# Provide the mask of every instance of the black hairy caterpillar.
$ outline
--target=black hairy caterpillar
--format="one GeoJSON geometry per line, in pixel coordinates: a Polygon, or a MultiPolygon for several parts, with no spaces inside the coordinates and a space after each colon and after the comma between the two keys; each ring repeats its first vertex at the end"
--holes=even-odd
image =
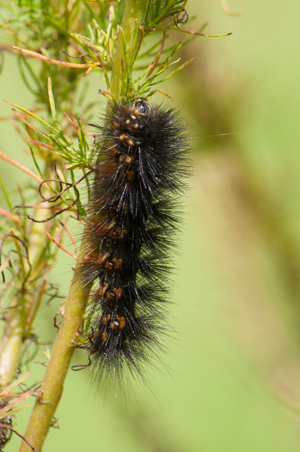
{"type": "Polygon", "coordinates": [[[144,98],[120,104],[111,101],[108,107],[103,126],[95,126],[100,133],[95,142],[96,157],[93,186],[90,199],[83,245],[84,254],[79,266],[79,277],[83,284],[97,281],[91,300],[87,351],[92,360],[99,368],[99,376],[107,378],[112,374],[114,380],[119,380],[122,374],[142,375],[143,366],[161,345],[160,334],[167,332],[164,323],[170,253],[178,220],[174,210],[178,196],[185,188],[184,178],[188,175],[187,142],[184,126],[175,109],[156,105],[151,106],[144,98]]]}

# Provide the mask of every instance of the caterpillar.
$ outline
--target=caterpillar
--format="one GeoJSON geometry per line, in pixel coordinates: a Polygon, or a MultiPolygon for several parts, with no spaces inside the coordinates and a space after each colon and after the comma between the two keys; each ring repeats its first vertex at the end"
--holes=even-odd
{"type": "Polygon", "coordinates": [[[138,98],[124,103],[110,102],[105,115],[103,125],[94,125],[97,133],[94,146],[95,158],[95,167],[82,246],[84,254],[79,265],[79,277],[83,284],[94,283],[89,308],[90,317],[87,350],[92,362],[97,366],[99,378],[119,380],[125,375],[143,375],[144,365],[157,357],[157,349],[164,349],[160,337],[168,331],[165,324],[170,261],[178,219],[176,212],[179,197],[186,187],[185,179],[189,173],[189,165],[187,155],[188,148],[185,127],[175,108],[159,105],[150,105],[146,99],[138,98]]]}

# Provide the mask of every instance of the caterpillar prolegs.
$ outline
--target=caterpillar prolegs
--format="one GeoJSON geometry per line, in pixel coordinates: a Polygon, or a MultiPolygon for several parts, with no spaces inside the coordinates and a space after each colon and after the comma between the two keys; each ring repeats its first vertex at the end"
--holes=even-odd
{"type": "Polygon", "coordinates": [[[173,108],[160,105],[150,105],[143,97],[124,103],[110,102],[102,126],[95,126],[98,134],[95,143],[95,165],[94,178],[87,215],[86,231],[83,241],[84,255],[79,267],[79,277],[83,283],[94,282],[90,305],[90,324],[88,352],[95,365],[99,367],[100,378],[104,376],[108,378],[112,373],[114,379],[120,379],[123,374],[142,374],[144,364],[153,358],[158,348],[162,348],[160,336],[166,332],[165,319],[169,267],[177,224],[176,206],[179,196],[186,186],[184,180],[189,172],[187,153],[187,139],[184,126],[178,114],[173,108]]]}

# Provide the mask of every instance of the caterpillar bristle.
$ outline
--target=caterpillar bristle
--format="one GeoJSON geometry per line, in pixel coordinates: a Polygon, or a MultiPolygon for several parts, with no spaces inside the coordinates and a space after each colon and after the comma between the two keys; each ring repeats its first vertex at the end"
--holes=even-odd
{"type": "Polygon", "coordinates": [[[168,280],[168,273],[170,269],[169,256],[172,251],[178,220],[176,213],[177,198],[186,187],[184,180],[189,174],[189,165],[187,157],[187,140],[184,126],[177,112],[173,108],[157,105],[151,106],[144,98],[124,103],[110,102],[102,126],[95,126],[98,134],[95,143],[94,180],[89,202],[85,233],[82,245],[84,253],[79,266],[78,275],[82,283],[95,282],[89,305],[90,316],[87,351],[97,369],[98,378],[112,379],[116,382],[121,380],[124,375],[142,376],[145,364],[156,358],[156,350],[162,349],[161,335],[166,334],[168,330],[165,324],[168,280]]]}

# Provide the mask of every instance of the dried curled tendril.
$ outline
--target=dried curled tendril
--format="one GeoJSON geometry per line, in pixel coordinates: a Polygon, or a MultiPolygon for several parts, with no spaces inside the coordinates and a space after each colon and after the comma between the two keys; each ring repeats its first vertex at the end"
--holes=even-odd
{"type": "MultiPolygon", "coordinates": [[[[60,209],[56,213],[46,219],[42,220],[37,220],[33,218],[28,215],[27,217],[34,222],[39,223],[44,223],[49,221],[56,217],[64,212],[72,209],[72,207],[76,206],[80,196],[79,192],[76,186],[78,184],[88,176],[92,171],[92,170],[87,173],[81,178],[77,181],[72,184],[61,180],[60,178],[56,179],[45,179],[39,186],[38,190],[39,194],[42,199],[41,203],[42,202],[46,202],[51,203],[58,201],[62,195],[72,188],[74,188],[76,194],[76,198],[72,201],[71,205],[64,208],[60,208],[61,204],[63,204],[63,200],[54,206],[50,207],[49,206],[49,210],[55,210],[60,209]],[[44,184],[47,184],[51,182],[55,182],[59,183],[60,187],[60,191],[56,194],[49,197],[45,197],[42,193],[42,188],[44,184]],[[68,186],[63,190],[63,184],[68,186]]],[[[34,206],[15,206],[15,208],[31,208],[34,206]]]]}
{"type": "Polygon", "coordinates": [[[164,17],[166,18],[170,16],[174,16],[175,14],[174,20],[175,26],[179,28],[178,25],[179,24],[185,24],[189,20],[189,16],[185,8],[181,11],[181,15],[175,15],[180,12],[178,11],[173,12],[175,13],[169,15],[164,17]]]}

